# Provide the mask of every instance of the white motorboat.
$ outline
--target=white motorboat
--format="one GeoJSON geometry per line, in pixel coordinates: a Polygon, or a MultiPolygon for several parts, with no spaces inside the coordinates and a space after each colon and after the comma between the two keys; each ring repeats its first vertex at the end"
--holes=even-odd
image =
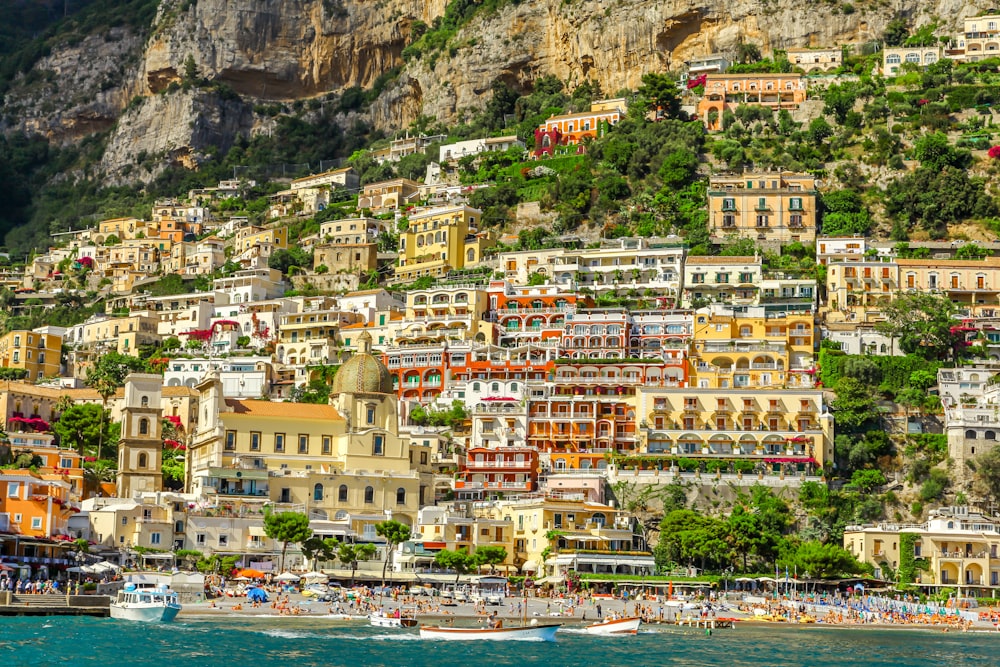
{"type": "Polygon", "coordinates": [[[561,624],[539,624],[520,627],[478,628],[463,628],[432,626],[421,627],[419,632],[422,639],[431,639],[452,641],[473,640],[504,641],[516,640],[539,641],[555,641],[558,628],[561,624]]]}
{"type": "Polygon", "coordinates": [[[397,628],[409,628],[418,626],[418,622],[414,616],[409,614],[402,614],[399,616],[388,615],[382,612],[377,612],[369,615],[369,619],[370,625],[374,627],[397,628]]]}
{"type": "Polygon", "coordinates": [[[623,635],[627,634],[632,635],[636,634],[641,623],[641,619],[637,617],[631,618],[611,619],[587,626],[583,629],[587,634],[596,635],[623,635]]]}
{"type": "Polygon", "coordinates": [[[145,622],[168,622],[175,619],[182,607],[179,602],[177,593],[171,590],[164,584],[153,587],[141,588],[134,583],[128,583],[118,594],[115,600],[110,603],[110,616],[115,619],[145,622]]]}

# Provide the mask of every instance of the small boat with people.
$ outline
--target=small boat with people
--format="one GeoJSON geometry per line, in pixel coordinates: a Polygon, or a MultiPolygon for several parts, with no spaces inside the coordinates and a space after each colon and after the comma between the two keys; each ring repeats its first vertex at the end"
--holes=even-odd
{"type": "Polygon", "coordinates": [[[419,625],[414,613],[410,610],[404,610],[398,609],[393,612],[388,614],[383,611],[374,612],[368,616],[370,625],[374,627],[393,628],[411,628],[419,625]]]}
{"type": "Polygon", "coordinates": [[[159,584],[154,587],[140,587],[135,583],[130,582],[126,584],[110,604],[110,616],[115,619],[145,622],[168,622],[174,620],[182,608],[178,600],[178,594],[174,591],[170,590],[166,584],[159,584]]]}
{"type": "Polygon", "coordinates": [[[586,626],[583,629],[585,633],[592,635],[606,636],[611,635],[636,635],[641,624],[641,618],[637,617],[623,617],[621,618],[609,618],[597,623],[586,626]]]}
{"type": "Polygon", "coordinates": [[[539,624],[535,618],[529,623],[525,623],[526,618],[522,616],[522,624],[517,627],[505,627],[495,611],[488,619],[485,627],[473,628],[434,626],[424,626],[420,628],[420,638],[425,639],[434,639],[450,641],[461,641],[478,640],[501,641],[519,640],[526,641],[555,641],[557,631],[562,624],[539,624]]]}
{"type": "Polygon", "coordinates": [[[562,624],[534,624],[521,627],[512,627],[462,628],[458,627],[424,626],[420,628],[420,638],[425,639],[431,639],[452,641],[465,640],[479,640],[502,641],[516,640],[529,641],[555,641],[557,631],[562,624]]]}

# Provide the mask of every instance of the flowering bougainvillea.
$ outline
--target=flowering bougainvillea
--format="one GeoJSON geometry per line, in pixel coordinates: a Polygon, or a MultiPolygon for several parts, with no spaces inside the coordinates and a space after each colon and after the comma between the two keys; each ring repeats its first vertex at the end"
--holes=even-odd
{"type": "Polygon", "coordinates": [[[996,145],[991,147],[988,151],[988,156],[993,159],[1000,158],[1000,145],[996,145]]]}

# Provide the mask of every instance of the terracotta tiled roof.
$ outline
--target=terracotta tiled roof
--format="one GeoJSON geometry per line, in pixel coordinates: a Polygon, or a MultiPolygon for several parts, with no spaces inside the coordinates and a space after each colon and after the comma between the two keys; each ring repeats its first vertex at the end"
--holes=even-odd
{"type": "Polygon", "coordinates": [[[1000,268],[1000,258],[989,257],[982,260],[962,260],[940,259],[897,259],[896,262],[899,266],[937,268],[988,268],[993,269],[1000,268]]]}
{"type": "Polygon", "coordinates": [[[226,404],[233,409],[233,413],[264,417],[283,417],[291,419],[334,420],[345,421],[334,406],[330,405],[252,400],[226,399],[226,404]]]}

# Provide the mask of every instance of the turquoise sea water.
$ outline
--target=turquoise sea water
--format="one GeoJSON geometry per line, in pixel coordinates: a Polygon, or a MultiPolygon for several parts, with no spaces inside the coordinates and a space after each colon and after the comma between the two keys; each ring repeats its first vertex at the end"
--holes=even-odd
{"type": "Polygon", "coordinates": [[[702,631],[653,628],[634,637],[600,638],[560,632],[556,643],[524,642],[446,642],[421,640],[413,631],[392,631],[321,619],[295,618],[182,618],[173,624],[151,625],[92,618],[0,618],[0,667],[44,667],[60,665],[115,667],[121,665],[168,667],[254,667],[277,664],[298,667],[396,667],[561,666],[618,667],[645,665],[750,667],[777,665],[816,667],[855,665],[897,667],[944,665],[951,667],[977,667],[1000,664],[1000,633],[945,633],[927,630],[751,627],[717,631],[709,638],[702,631]]]}

